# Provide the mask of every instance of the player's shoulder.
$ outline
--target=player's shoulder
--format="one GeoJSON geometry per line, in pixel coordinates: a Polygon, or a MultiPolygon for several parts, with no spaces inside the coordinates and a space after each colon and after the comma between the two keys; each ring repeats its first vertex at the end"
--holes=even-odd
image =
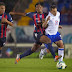
{"type": "Polygon", "coordinates": [[[60,15],[60,13],[61,12],[57,11],[57,14],[60,15]]]}
{"type": "Polygon", "coordinates": [[[51,16],[51,13],[49,11],[46,17],[51,16]]]}
{"type": "Polygon", "coordinates": [[[12,16],[8,13],[6,13],[4,14],[8,16],[6,17],[10,17],[12,16]]]}

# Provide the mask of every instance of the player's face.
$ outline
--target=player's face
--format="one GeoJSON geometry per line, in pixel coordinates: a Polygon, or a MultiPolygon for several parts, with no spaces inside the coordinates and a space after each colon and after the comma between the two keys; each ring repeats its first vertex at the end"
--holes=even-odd
{"type": "Polygon", "coordinates": [[[38,13],[42,13],[43,12],[43,8],[40,4],[36,6],[36,10],[38,13]]]}
{"type": "Polygon", "coordinates": [[[3,14],[5,11],[5,6],[1,5],[0,8],[0,14],[3,14]]]}
{"type": "Polygon", "coordinates": [[[51,12],[55,17],[57,13],[57,8],[55,8],[51,10],[51,12]]]}

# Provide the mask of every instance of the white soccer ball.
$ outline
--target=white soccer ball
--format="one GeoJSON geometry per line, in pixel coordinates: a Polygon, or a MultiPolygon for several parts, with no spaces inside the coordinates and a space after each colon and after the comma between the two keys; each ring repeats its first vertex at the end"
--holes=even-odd
{"type": "Polygon", "coordinates": [[[64,69],[68,66],[62,61],[61,62],[57,62],[56,68],[57,67],[59,69],[64,69]]]}

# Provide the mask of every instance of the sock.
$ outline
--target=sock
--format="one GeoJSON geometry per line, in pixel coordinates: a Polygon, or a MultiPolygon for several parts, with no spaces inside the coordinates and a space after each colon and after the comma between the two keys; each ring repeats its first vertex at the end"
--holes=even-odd
{"type": "Polygon", "coordinates": [[[43,51],[44,54],[47,54],[47,48],[44,48],[43,51]]]}
{"type": "Polygon", "coordinates": [[[59,57],[61,54],[62,57],[58,60],[60,61],[58,62],[63,61],[64,53],[64,48],[60,48],[59,47],[58,52],[59,57]]]}
{"type": "Polygon", "coordinates": [[[49,43],[48,42],[47,47],[50,51],[53,57],[54,59],[56,55],[55,54],[54,48],[53,48],[51,43],[49,43]]]}
{"type": "Polygon", "coordinates": [[[20,55],[20,59],[24,57],[32,54],[33,52],[32,53],[31,49],[28,50],[24,52],[24,53],[20,55]]]}

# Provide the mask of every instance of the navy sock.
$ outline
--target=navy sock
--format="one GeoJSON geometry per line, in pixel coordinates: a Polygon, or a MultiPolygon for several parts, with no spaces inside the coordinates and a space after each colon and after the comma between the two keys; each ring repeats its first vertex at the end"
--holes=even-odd
{"type": "Polygon", "coordinates": [[[32,53],[31,49],[28,50],[24,52],[24,53],[20,55],[20,59],[24,57],[32,54],[33,52],[32,53]]]}
{"type": "Polygon", "coordinates": [[[47,46],[49,47],[47,47],[50,51],[53,57],[54,59],[56,55],[55,54],[54,48],[53,48],[51,43],[48,43],[47,46]]]}

